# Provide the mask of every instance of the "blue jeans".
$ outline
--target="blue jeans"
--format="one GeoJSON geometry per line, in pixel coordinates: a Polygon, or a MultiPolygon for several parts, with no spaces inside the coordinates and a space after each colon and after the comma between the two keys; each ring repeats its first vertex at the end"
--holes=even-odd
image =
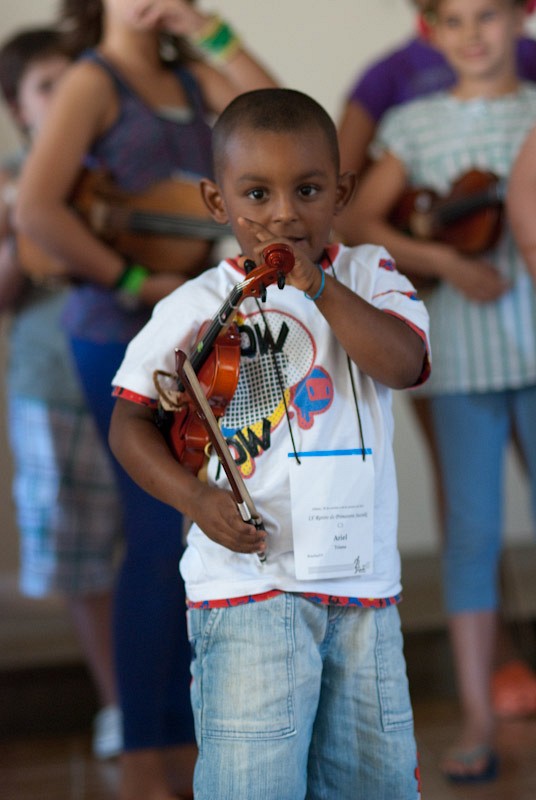
{"type": "MultiPolygon", "coordinates": [[[[159,502],[135,484],[110,453],[116,472],[117,482],[123,504],[125,551],[119,570],[115,589],[114,616],[114,643],[116,672],[123,720],[124,747],[126,751],[167,747],[193,741],[194,735],[189,696],[189,675],[190,652],[186,629],[184,585],[179,573],[179,561],[183,551],[181,535],[181,517],[174,509],[159,502]]],[[[80,340],[71,340],[71,345],[89,406],[105,444],[114,403],[111,391],[111,381],[123,358],[126,345],[117,343],[96,343],[80,340]]]]}
{"type": "Polygon", "coordinates": [[[527,463],[532,495],[533,512],[536,507],[536,386],[501,392],[445,395],[432,398],[432,410],[446,503],[444,565],[445,602],[449,613],[495,610],[498,603],[498,570],[503,522],[503,489],[505,452],[514,426],[527,463]]]}
{"type": "Polygon", "coordinates": [[[261,602],[215,609],[192,609],[188,611],[189,635],[193,650],[191,695],[199,752],[194,781],[195,800],[403,800],[416,800],[419,796],[416,746],[397,606],[381,609],[323,606],[296,595],[284,594],[261,602]]]}

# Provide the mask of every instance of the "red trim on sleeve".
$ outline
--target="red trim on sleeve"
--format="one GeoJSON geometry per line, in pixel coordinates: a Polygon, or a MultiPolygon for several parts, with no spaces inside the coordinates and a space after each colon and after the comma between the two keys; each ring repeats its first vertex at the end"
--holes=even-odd
{"type": "Polygon", "coordinates": [[[415,384],[411,388],[421,385],[428,379],[431,373],[431,366],[429,346],[427,338],[424,332],[417,326],[406,318],[391,310],[386,310],[383,312],[399,319],[414,331],[422,340],[425,345],[425,356],[421,373],[415,384]]]}
{"type": "Polygon", "coordinates": [[[151,408],[156,408],[158,404],[156,399],[149,398],[120,386],[114,386],[112,393],[113,397],[120,398],[151,408]]]}

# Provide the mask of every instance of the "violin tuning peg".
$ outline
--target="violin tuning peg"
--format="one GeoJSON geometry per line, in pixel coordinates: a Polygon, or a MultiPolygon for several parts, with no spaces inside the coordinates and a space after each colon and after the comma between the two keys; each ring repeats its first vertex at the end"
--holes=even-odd
{"type": "Polygon", "coordinates": [[[256,263],[251,259],[245,259],[244,264],[244,269],[247,276],[256,266],[256,263]]]}
{"type": "Polygon", "coordinates": [[[260,298],[263,303],[266,302],[267,295],[267,291],[265,286],[263,285],[265,284],[260,284],[259,289],[259,294],[260,298]]]}
{"type": "Polygon", "coordinates": [[[279,273],[277,279],[277,285],[280,290],[282,290],[285,286],[286,281],[284,273],[279,273]]]}

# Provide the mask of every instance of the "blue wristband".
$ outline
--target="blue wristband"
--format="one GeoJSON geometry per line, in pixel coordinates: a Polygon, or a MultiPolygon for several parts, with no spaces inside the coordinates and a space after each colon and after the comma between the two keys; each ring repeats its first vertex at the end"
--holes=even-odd
{"type": "Polygon", "coordinates": [[[305,297],[310,300],[314,301],[318,300],[321,296],[324,290],[325,286],[325,272],[318,264],[317,266],[321,273],[321,281],[320,286],[315,295],[311,296],[304,292],[305,297]]]}

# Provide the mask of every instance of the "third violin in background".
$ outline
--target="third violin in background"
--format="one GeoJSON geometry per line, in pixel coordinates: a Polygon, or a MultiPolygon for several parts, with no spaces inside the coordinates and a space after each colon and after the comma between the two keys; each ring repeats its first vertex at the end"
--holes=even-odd
{"type": "Polygon", "coordinates": [[[473,169],[460,176],[453,184],[445,197],[426,187],[408,189],[399,200],[390,216],[390,222],[398,229],[415,238],[425,240],[434,240],[450,244],[463,254],[472,256],[480,254],[494,246],[501,234],[503,221],[503,208],[506,187],[505,182],[492,173],[473,169]]]}

